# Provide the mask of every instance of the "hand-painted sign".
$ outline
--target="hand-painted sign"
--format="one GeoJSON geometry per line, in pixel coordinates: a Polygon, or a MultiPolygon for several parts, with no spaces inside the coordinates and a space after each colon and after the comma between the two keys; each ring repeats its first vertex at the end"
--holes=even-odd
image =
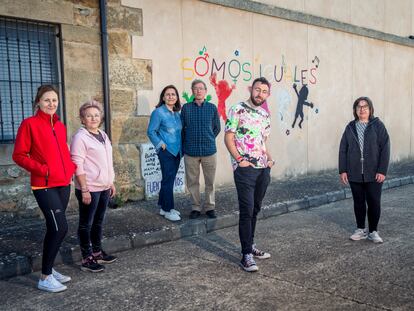
{"type": "MultiPolygon", "coordinates": [[[[154,147],[152,143],[144,143],[140,145],[141,161],[141,168],[142,176],[144,180],[145,184],[145,197],[150,198],[158,194],[161,186],[161,182],[162,178],[160,164],[154,147]]],[[[185,172],[183,158],[180,163],[179,169],[175,180],[174,187],[174,193],[181,193],[185,192],[185,172]]]]}
{"type": "MultiPolygon", "coordinates": [[[[210,83],[214,88],[218,101],[217,106],[220,117],[226,122],[227,103],[236,90],[246,87],[257,77],[265,77],[272,85],[272,95],[267,101],[276,101],[278,115],[279,127],[286,135],[290,135],[294,129],[302,129],[303,122],[308,119],[305,115],[306,111],[318,114],[321,110],[315,103],[308,101],[310,89],[318,83],[318,72],[320,65],[320,60],[318,56],[314,56],[309,66],[301,66],[290,63],[285,55],[280,54],[273,59],[277,60],[280,56],[280,61],[268,63],[262,61],[260,55],[256,56],[254,60],[246,59],[242,51],[237,49],[231,54],[229,59],[223,59],[209,54],[205,45],[201,49],[197,49],[195,57],[185,57],[181,59],[181,69],[183,73],[184,80],[189,81],[202,78],[209,78],[210,83]],[[295,93],[297,97],[297,102],[293,97],[295,93]]],[[[183,95],[187,102],[192,100],[185,91],[183,95]]],[[[262,106],[270,113],[266,101],[262,106]]]]}

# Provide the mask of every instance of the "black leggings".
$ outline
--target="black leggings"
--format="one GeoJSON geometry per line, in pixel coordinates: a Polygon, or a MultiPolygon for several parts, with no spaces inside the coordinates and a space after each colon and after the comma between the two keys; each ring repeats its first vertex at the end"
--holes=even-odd
{"type": "Polygon", "coordinates": [[[380,218],[381,210],[381,199],[382,183],[374,182],[366,182],[360,183],[354,182],[350,182],[350,186],[352,191],[354,204],[354,211],[356,219],[357,224],[357,228],[365,229],[365,220],[367,212],[367,204],[368,206],[368,220],[369,232],[377,231],[377,226],[380,218]]]}
{"type": "Polygon", "coordinates": [[[82,194],[80,190],[76,189],[75,194],[78,200],[79,206],[79,221],[78,234],[82,256],[85,259],[95,253],[102,251],[101,241],[102,239],[102,230],[105,214],[110,198],[110,189],[97,192],[90,192],[91,196],[91,202],[89,205],[85,205],[82,201],[82,194]]]}
{"type": "Polygon", "coordinates": [[[64,238],[68,230],[68,226],[65,214],[69,199],[70,193],[70,185],[67,186],[50,188],[46,189],[33,190],[33,193],[42,212],[46,221],[46,228],[47,228],[43,243],[42,270],[42,274],[47,275],[52,274],[53,265],[58,252],[64,238]]]}

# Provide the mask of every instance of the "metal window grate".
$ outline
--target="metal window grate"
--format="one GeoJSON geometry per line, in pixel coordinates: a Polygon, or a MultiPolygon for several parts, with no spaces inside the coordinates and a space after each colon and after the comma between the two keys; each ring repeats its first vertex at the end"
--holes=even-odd
{"type": "Polygon", "coordinates": [[[38,87],[43,84],[52,84],[61,89],[61,83],[58,54],[59,44],[58,37],[59,29],[57,25],[38,22],[26,21],[10,18],[0,17],[0,143],[10,143],[14,142],[18,128],[23,119],[33,115],[33,101],[38,87]]]}

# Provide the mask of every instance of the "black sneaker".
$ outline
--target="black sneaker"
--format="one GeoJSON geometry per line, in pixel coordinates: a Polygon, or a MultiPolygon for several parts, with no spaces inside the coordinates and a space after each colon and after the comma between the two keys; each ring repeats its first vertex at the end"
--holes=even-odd
{"type": "Polygon", "coordinates": [[[193,212],[192,210],[189,216],[190,219],[198,219],[196,218],[200,217],[201,214],[200,211],[193,210],[193,212]]]}
{"type": "Polygon", "coordinates": [[[82,262],[81,266],[81,270],[84,271],[88,271],[93,273],[100,272],[104,271],[105,267],[102,265],[96,262],[96,261],[93,256],[91,256],[87,258],[85,262],[82,262]]]}
{"type": "Polygon", "coordinates": [[[109,264],[115,262],[117,259],[117,257],[112,255],[107,254],[103,251],[102,251],[97,255],[93,255],[94,258],[97,263],[102,264],[109,264]]]}
{"type": "Polygon", "coordinates": [[[265,252],[261,250],[257,249],[255,245],[253,245],[252,249],[252,253],[255,258],[262,259],[267,259],[271,257],[270,253],[265,252]]]}
{"type": "Polygon", "coordinates": [[[215,211],[216,210],[210,210],[206,212],[207,217],[213,219],[217,218],[215,211]]]}
{"type": "Polygon", "coordinates": [[[258,267],[257,267],[256,263],[253,258],[253,254],[244,254],[240,263],[240,265],[243,269],[244,270],[248,272],[254,272],[258,271],[258,267]]]}

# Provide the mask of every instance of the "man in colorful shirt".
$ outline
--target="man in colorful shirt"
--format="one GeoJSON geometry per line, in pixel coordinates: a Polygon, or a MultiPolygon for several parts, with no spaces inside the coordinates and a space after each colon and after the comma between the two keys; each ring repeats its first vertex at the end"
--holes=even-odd
{"type": "Polygon", "coordinates": [[[215,209],[215,193],[214,184],[216,169],[217,157],[216,138],[220,131],[220,122],[217,109],[215,105],[205,100],[207,90],[206,85],[202,80],[194,80],[191,86],[194,98],[193,102],[188,103],[184,105],[181,112],[183,149],[186,174],[186,182],[192,201],[192,211],[190,214],[190,219],[194,219],[199,217],[201,213],[200,190],[200,185],[199,181],[200,175],[200,165],[203,171],[205,184],[205,200],[204,207],[207,217],[212,218],[216,218],[215,209]]]}
{"type": "Polygon", "coordinates": [[[270,170],[274,163],[270,155],[266,146],[266,142],[270,132],[270,116],[268,112],[261,107],[270,94],[270,83],[262,77],[255,79],[250,89],[250,99],[245,102],[242,102],[231,107],[228,114],[228,118],[225,125],[225,143],[227,148],[231,155],[234,174],[234,179],[238,195],[239,207],[239,235],[241,243],[242,253],[241,267],[246,271],[253,272],[259,270],[253,258],[265,259],[270,257],[270,254],[257,249],[254,243],[254,237],[257,215],[260,210],[263,199],[270,180],[270,170]]]}

